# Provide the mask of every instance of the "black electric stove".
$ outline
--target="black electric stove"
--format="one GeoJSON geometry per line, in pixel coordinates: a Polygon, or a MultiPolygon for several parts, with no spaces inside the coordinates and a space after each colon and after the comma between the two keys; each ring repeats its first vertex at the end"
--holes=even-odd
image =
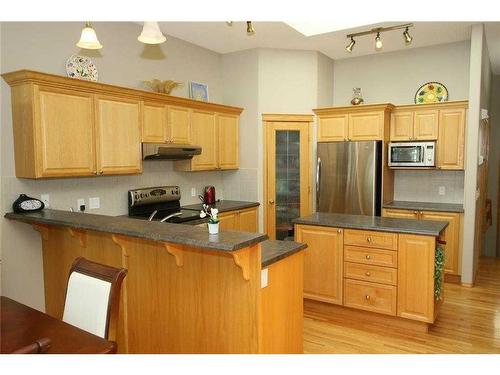
{"type": "Polygon", "coordinates": [[[172,223],[195,224],[202,223],[206,220],[201,219],[198,211],[181,209],[180,200],[181,196],[179,186],[162,186],[158,187],[151,187],[132,190],[128,190],[128,217],[146,220],[172,223]]]}

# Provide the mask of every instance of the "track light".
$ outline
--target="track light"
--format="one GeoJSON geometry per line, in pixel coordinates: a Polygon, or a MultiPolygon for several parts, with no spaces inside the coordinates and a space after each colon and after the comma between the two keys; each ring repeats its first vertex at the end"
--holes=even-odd
{"type": "Polygon", "coordinates": [[[247,35],[253,35],[255,34],[255,30],[253,26],[252,21],[247,21],[247,35]]]}
{"type": "Polygon", "coordinates": [[[351,53],[354,46],[356,42],[355,41],[353,37],[351,35],[351,39],[350,42],[346,47],[347,52],[351,53]]]}
{"type": "Polygon", "coordinates": [[[226,21],[227,26],[233,26],[233,21],[226,21]]]}
{"type": "Polygon", "coordinates": [[[100,49],[104,46],[98,41],[97,36],[95,31],[92,27],[90,22],[88,21],[87,21],[81,33],[81,37],[76,46],[83,49],[100,49]]]}
{"type": "Polygon", "coordinates": [[[405,42],[406,46],[407,45],[411,44],[413,37],[411,37],[409,33],[409,29],[407,26],[404,32],[403,31],[403,35],[405,42]]]}
{"type": "Polygon", "coordinates": [[[375,48],[378,50],[382,49],[383,45],[382,41],[380,37],[380,32],[377,32],[377,35],[375,39],[375,48]]]}

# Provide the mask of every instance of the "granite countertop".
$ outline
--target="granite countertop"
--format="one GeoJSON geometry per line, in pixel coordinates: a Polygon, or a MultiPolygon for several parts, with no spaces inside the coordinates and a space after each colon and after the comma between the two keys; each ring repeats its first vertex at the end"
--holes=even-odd
{"type": "Polygon", "coordinates": [[[216,235],[209,235],[206,229],[189,225],[154,222],[150,222],[146,220],[138,220],[130,218],[91,214],[48,209],[42,211],[18,214],[13,212],[5,214],[5,218],[28,223],[33,223],[62,226],[116,234],[152,240],[222,251],[233,251],[259,243],[268,239],[267,234],[255,233],[235,231],[223,231],[216,235]]]}
{"type": "Polygon", "coordinates": [[[424,221],[409,219],[390,218],[386,217],[370,216],[329,213],[317,213],[308,216],[299,218],[294,220],[294,224],[301,224],[341,228],[379,231],[422,235],[437,236],[447,227],[448,222],[436,221],[424,221]]]}
{"type": "Polygon", "coordinates": [[[286,241],[268,240],[261,243],[261,260],[262,268],[265,268],[276,262],[307,248],[307,244],[290,241],[286,241]]]}
{"type": "MultiPolygon", "coordinates": [[[[259,206],[261,204],[258,202],[240,201],[228,200],[215,201],[217,202],[213,205],[209,205],[212,207],[217,208],[220,212],[224,212],[237,210],[259,206]]],[[[202,203],[197,203],[199,204],[194,204],[180,207],[189,210],[193,210],[202,211],[202,203]]]]}
{"type": "Polygon", "coordinates": [[[436,203],[430,202],[401,201],[391,201],[393,202],[386,203],[382,206],[385,208],[403,209],[414,210],[437,211],[463,213],[464,211],[463,204],[436,203]]]}

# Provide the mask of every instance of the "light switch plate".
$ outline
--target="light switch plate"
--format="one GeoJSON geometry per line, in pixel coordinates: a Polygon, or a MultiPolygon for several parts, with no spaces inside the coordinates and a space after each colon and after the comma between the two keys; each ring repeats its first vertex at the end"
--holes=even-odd
{"type": "Polygon", "coordinates": [[[98,197],[92,197],[90,198],[89,199],[89,209],[99,209],[100,207],[100,198],[98,197]]]}
{"type": "Polygon", "coordinates": [[[268,268],[261,270],[261,288],[264,288],[268,286],[268,268]]]}
{"type": "Polygon", "coordinates": [[[446,190],[445,186],[439,186],[439,187],[438,191],[439,195],[444,195],[446,194],[446,190]]]}
{"type": "Polygon", "coordinates": [[[41,194],[40,199],[43,202],[45,206],[45,208],[49,208],[50,206],[50,198],[49,194],[41,194]]]}
{"type": "Polygon", "coordinates": [[[191,195],[192,197],[196,197],[197,193],[196,195],[196,189],[197,188],[193,187],[191,189],[191,195]]]}

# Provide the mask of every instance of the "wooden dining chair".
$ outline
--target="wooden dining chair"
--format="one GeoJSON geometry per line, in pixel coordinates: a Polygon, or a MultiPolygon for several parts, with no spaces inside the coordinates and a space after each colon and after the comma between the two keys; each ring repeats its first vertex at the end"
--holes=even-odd
{"type": "Polygon", "coordinates": [[[123,280],[127,273],[126,269],[120,268],[120,269],[97,263],[88,260],[82,257],[76,259],[72,265],[69,273],[63,317],[63,321],[96,335],[111,341],[116,341],[116,334],[118,318],[121,286],[123,280]]]}
{"type": "Polygon", "coordinates": [[[21,348],[11,353],[14,354],[43,354],[47,352],[51,345],[51,340],[47,338],[42,338],[31,344],[21,348]]]}

